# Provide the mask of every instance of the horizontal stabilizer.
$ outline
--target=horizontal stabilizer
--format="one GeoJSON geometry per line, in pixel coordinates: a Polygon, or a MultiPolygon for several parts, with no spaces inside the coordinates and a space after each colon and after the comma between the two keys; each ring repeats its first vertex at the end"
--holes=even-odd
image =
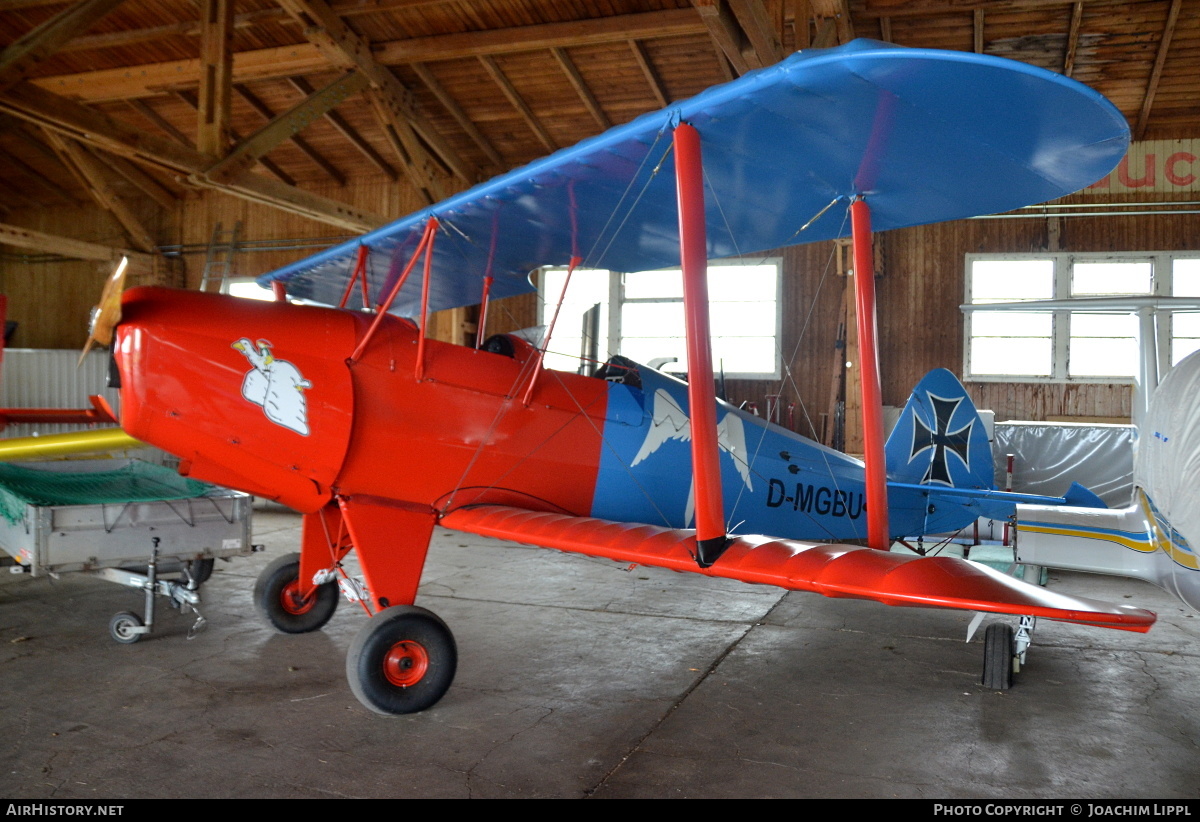
{"type": "Polygon", "coordinates": [[[958,609],[1031,616],[1140,632],[1149,631],[1157,616],[1147,610],[1059,594],[1022,582],[978,564],[952,557],[924,557],[885,552],[858,546],[808,543],[757,536],[737,536],[715,564],[701,569],[695,561],[696,543],[694,531],[533,511],[508,506],[485,505],[460,509],[443,515],[441,525],[451,529],[582,554],[796,590],[813,591],[827,596],[876,600],[889,605],[958,609]]]}

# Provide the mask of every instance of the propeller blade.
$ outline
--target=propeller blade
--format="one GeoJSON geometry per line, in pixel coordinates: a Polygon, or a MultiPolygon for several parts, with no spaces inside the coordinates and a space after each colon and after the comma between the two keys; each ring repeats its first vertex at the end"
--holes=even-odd
{"type": "Polygon", "coordinates": [[[95,343],[105,346],[111,345],[115,329],[121,318],[121,304],[128,258],[123,256],[113,273],[106,281],[98,304],[92,311],[88,338],[77,364],[81,364],[95,343]]]}

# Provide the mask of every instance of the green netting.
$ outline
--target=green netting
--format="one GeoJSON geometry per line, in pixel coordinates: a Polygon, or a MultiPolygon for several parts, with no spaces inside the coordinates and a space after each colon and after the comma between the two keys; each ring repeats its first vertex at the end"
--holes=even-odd
{"type": "Polygon", "coordinates": [[[0,463],[0,514],[11,523],[19,522],[24,516],[26,505],[50,506],[175,500],[201,496],[215,487],[208,484],[183,477],[165,467],[135,461],[113,470],[99,471],[53,471],[0,463]]]}

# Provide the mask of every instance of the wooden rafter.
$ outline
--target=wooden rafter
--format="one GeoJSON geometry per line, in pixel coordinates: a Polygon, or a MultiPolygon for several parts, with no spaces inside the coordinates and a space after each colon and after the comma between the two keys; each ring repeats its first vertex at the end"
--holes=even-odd
{"type": "Polygon", "coordinates": [[[281,6],[306,25],[303,33],[331,63],[349,68],[356,68],[368,79],[374,92],[373,99],[385,103],[381,115],[389,118],[389,123],[403,142],[413,164],[430,167],[430,174],[434,174],[433,161],[424,157],[427,145],[453,173],[466,183],[474,182],[479,170],[465,162],[418,110],[412,94],[389,69],[373,55],[370,42],[355,32],[322,0],[279,0],[281,6]],[[424,143],[404,136],[407,130],[415,131],[424,143]]]}
{"type": "Polygon", "coordinates": [[[64,188],[51,180],[18,158],[0,147],[0,162],[9,167],[16,170],[29,179],[36,187],[40,187],[72,206],[78,205],[80,201],[64,188]]]}
{"type": "Polygon", "coordinates": [[[89,107],[47,92],[30,83],[23,83],[13,88],[0,101],[0,110],[115,154],[187,175],[196,184],[212,188],[326,223],[360,231],[376,228],[386,221],[381,217],[337,201],[284,185],[248,172],[227,184],[220,185],[198,178],[211,164],[211,159],[196,150],[121,122],[89,107]]]}
{"type": "Polygon", "coordinates": [[[418,77],[435,96],[446,110],[450,113],[464,130],[497,168],[503,167],[503,160],[493,145],[483,134],[452,97],[437,80],[425,65],[415,62],[411,67],[418,77]]]}
{"type": "Polygon", "coordinates": [[[819,35],[826,22],[832,22],[836,32],[835,42],[839,44],[849,43],[856,36],[847,0],[810,0],[810,4],[815,19],[820,20],[819,35]]]}
{"type": "Polygon", "coordinates": [[[120,157],[109,155],[103,158],[103,162],[115,172],[137,188],[164,208],[173,208],[177,203],[176,196],[152,176],[144,171],[135,164],[120,157]]]}
{"type": "Polygon", "coordinates": [[[110,212],[121,225],[135,248],[146,253],[154,253],[156,245],[153,237],[125,201],[117,195],[108,179],[104,165],[81,145],[52,131],[46,130],[47,138],[62,160],[101,207],[110,212]]]}
{"type": "Polygon", "coordinates": [[[692,3],[718,50],[739,75],[759,66],[752,66],[748,59],[753,57],[744,33],[725,0],[692,0],[692,3]]]}
{"type": "Polygon", "coordinates": [[[233,0],[202,0],[201,54],[197,140],[197,147],[203,153],[216,158],[223,157],[229,145],[233,54],[231,45],[233,0]]]}
{"type": "Polygon", "coordinates": [[[140,114],[178,143],[190,147],[191,143],[186,136],[148,104],[144,101],[139,99],[125,101],[128,106],[140,114]]]}
{"type": "MultiPolygon", "coordinates": [[[[422,37],[390,42],[371,43],[369,53],[379,65],[387,66],[473,58],[479,55],[495,56],[534,50],[622,42],[630,39],[667,37],[707,33],[705,25],[691,8],[623,15],[591,20],[422,37]]],[[[33,81],[48,90],[86,102],[96,102],[154,96],[179,86],[180,78],[198,78],[199,59],[189,59],[39,78],[33,81]]],[[[243,83],[267,79],[280,79],[328,70],[330,62],[314,44],[304,44],[239,52],[233,65],[233,83],[243,83]]]]}
{"type": "Polygon", "coordinates": [[[583,103],[601,129],[607,129],[611,127],[612,123],[587,85],[575,64],[564,49],[556,47],[551,52],[583,103]]]}
{"type": "Polygon", "coordinates": [[[1177,22],[1183,0],[1172,0],[1164,25],[1156,56],[1133,133],[1133,140],[1142,140],[1145,132],[1149,116],[1177,22]]]}
{"type": "Polygon", "coordinates": [[[210,179],[219,182],[227,182],[241,172],[248,169],[256,162],[284,141],[294,139],[295,135],[332,108],[366,87],[367,79],[357,71],[350,71],[271,120],[255,133],[240,141],[225,157],[205,173],[210,179]]]}
{"type": "Polygon", "coordinates": [[[984,10],[980,8],[973,9],[973,48],[975,53],[980,54],[984,53],[984,10]]]}
{"type": "Polygon", "coordinates": [[[756,61],[762,66],[772,65],[782,59],[782,51],[775,28],[762,3],[757,0],[727,0],[755,55],[756,61]]]}
{"type": "Polygon", "coordinates": [[[5,48],[0,55],[0,93],[25,79],[36,64],[57,51],[66,43],[88,28],[123,2],[123,0],[81,0],[5,48]]]}
{"type": "MultiPolygon", "coordinates": [[[[339,170],[297,133],[292,133],[287,139],[337,183],[344,186],[347,178],[339,170]]],[[[276,119],[276,113],[256,95],[243,85],[234,85],[234,91],[262,117],[270,124],[276,119]]]]}
{"type": "MultiPolygon", "coordinates": [[[[357,149],[378,169],[394,181],[398,179],[398,173],[343,117],[333,109],[324,113],[325,120],[357,149]]],[[[297,91],[306,96],[311,95],[316,89],[302,77],[291,77],[287,80],[297,91]]]]}
{"type": "Polygon", "coordinates": [[[1076,56],[1081,26],[1083,7],[1083,2],[1074,2],[1072,6],[1072,12],[1065,51],[1062,73],[1068,77],[1072,77],[1076,56]]]}
{"type": "Polygon", "coordinates": [[[443,174],[430,157],[414,131],[403,117],[399,117],[392,106],[392,99],[375,89],[368,89],[367,96],[373,106],[385,136],[416,190],[431,204],[444,198],[448,193],[443,183],[443,174]]]}
{"type": "Polygon", "coordinates": [[[668,99],[660,79],[643,46],[639,41],[630,39],[628,42],[633,55],[654,95],[659,107],[665,107],[668,103],[668,99]]]}
{"type": "Polygon", "coordinates": [[[546,130],[529,106],[494,60],[488,56],[480,56],[479,60],[489,74],[505,96],[518,112],[546,149],[550,152],[556,151],[558,146],[546,130]]]}
{"type": "Polygon", "coordinates": [[[50,254],[54,254],[77,259],[105,262],[113,262],[119,260],[121,256],[129,256],[131,266],[142,269],[151,269],[154,259],[149,255],[136,251],[93,243],[44,233],[12,225],[0,224],[0,244],[50,254]]]}
{"type": "MultiPolygon", "coordinates": [[[[257,162],[269,173],[286,185],[295,186],[295,180],[267,157],[260,157],[257,162]]],[[[199,103],[195,93],[188,91],[178,91],[175,96],[194,109],[199,110],[199,103]]],[[[239,144],[242,140],[242,136],[237,130],[230,128],[229,137],[234,142],[239,144]]],[[[209,167],[211,167],[211,157],[209,157],[209,167]]]]}

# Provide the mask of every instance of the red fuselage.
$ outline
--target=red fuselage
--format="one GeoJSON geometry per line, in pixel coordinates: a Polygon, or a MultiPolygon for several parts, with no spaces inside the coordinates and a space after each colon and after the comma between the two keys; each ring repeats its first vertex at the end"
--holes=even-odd
{"type": "Polygon", "coordinates": [[[604,421],[606,386],[602,380],[554,372],[542,373],[527,407],[521,402],[531,375],[532,350],[518,345],[513,357],[427,340],[420,380],[417,376],[418,330],[406,320],[387,316],[357,363],[346,361],[373,318],[357,312],[251,301],[217,295],[141,287],[126,294],[114,350],[122,382],[121,426],[131,435],[181,457],[184,473],[276,500],[304,512],[318,511],[336,496],[357,496],[412,504],[430,511],[480,501],[519,503],[531,507],[586,515],[592,503],[604,421]]]}

